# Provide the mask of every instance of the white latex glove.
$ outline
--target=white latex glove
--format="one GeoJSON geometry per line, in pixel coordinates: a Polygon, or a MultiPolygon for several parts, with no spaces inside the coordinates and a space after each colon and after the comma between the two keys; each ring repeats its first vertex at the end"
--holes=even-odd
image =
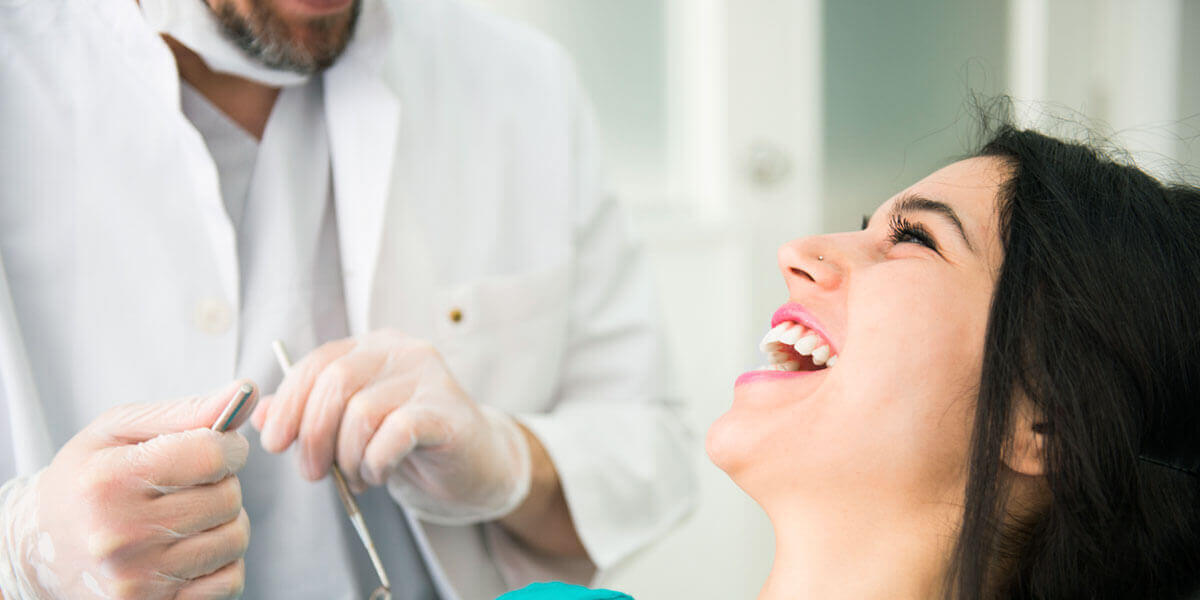
{"type": "Polygon", "coordinates": [[[123,406],[108,411],[67,442],[49,465],[31,477],[12,480],[0,487],[0,587],[6,600],[237,598],[243,589],[244,567],[242,560],[249,540],[249,526],[236,473],[244,466],[250,449],[245,438],[232,430],[245,420],[249,405],[223,434],[208,430],[244,381],[240,381],[209,395],[161,403],[123,406]]]}
{"type": "Polygon", "coordinates": [[[445,524],[470,524],[501,518],[517,508],[528,494],[531,478],[531,459],[525,434],[512,418],[497,410],[476,403],[457,385],[437,351],[428,343],[394,331],[376,331],[357,339],[347,339],[325,344],[293,365],[274,396],[265,398],[251,421],[262,433],[263,448],[277,453],[298,442],[302,472],[314,482],[327,474],[335,458],[355,492],[386,483],[392,496],[426,521],[445,524]]]}

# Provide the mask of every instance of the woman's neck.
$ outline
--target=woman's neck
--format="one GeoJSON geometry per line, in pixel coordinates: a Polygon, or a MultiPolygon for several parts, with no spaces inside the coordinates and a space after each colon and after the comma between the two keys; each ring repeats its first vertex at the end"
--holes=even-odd
{"type": "Polygon", "coordinates": [[[770,515],[776,531],[776,552],[772,570],[757,600],[831,599],[846,598],[929,599],[939,596],[949,557],[960,506],[927,505],[918,510],[883,510],[878,507],[848,506],[839,509],[799,511],[770,515]]]}

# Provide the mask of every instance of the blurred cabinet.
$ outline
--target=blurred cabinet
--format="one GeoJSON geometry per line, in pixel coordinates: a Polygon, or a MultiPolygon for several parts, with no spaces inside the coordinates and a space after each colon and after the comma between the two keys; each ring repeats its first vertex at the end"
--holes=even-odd
{"type": "Polygon", "coordinates": [[[1013,96],[1021,101],[1021,122],[1064,135],[1084,135],[1083,127],[1093,128],[1126,150],[1141,165],[1165,177],[1183,175],[1178,167],[1195,169],[1200,164],[1197,141],[1200,130],[1200,72],[1192,59],[1200,48],[1193,33],[1200,31],[1200,3],[1188,0],[1149,0],[1141,3],[1122,0],[1011,0],[1010,52],[1012,59],[1013,96]]]}

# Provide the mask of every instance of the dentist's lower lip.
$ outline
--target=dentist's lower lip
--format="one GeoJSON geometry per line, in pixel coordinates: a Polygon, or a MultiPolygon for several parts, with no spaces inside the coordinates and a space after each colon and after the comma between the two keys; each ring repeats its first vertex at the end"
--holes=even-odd
{"type": "Polygon", "coordinates": [[[353,0],[293,0],[294,4],[302,7],[303,12],[310,12],[320,14],[330,14],[340,12],[346,10],[353,4],[353,0]]]}

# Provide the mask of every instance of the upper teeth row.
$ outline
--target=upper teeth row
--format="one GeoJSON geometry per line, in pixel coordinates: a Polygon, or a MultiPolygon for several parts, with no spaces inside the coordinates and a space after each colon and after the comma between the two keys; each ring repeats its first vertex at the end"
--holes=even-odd
{"type": "Polygon", "coordinates": [[[784,322],[777,325],[767,332],[760,344],[760,350],[768,354],[775,366],[789,367],[783,370],[795,370],[799,368],[799,364],[789,360],[791,355],[780,351],[787,346],[791,346],[801,356],[811,356],[813,363],[818,366],[833,367],[837,361],[838,356],[832,353],[832,349],[818,333],[793,322],[784,322]]]}

